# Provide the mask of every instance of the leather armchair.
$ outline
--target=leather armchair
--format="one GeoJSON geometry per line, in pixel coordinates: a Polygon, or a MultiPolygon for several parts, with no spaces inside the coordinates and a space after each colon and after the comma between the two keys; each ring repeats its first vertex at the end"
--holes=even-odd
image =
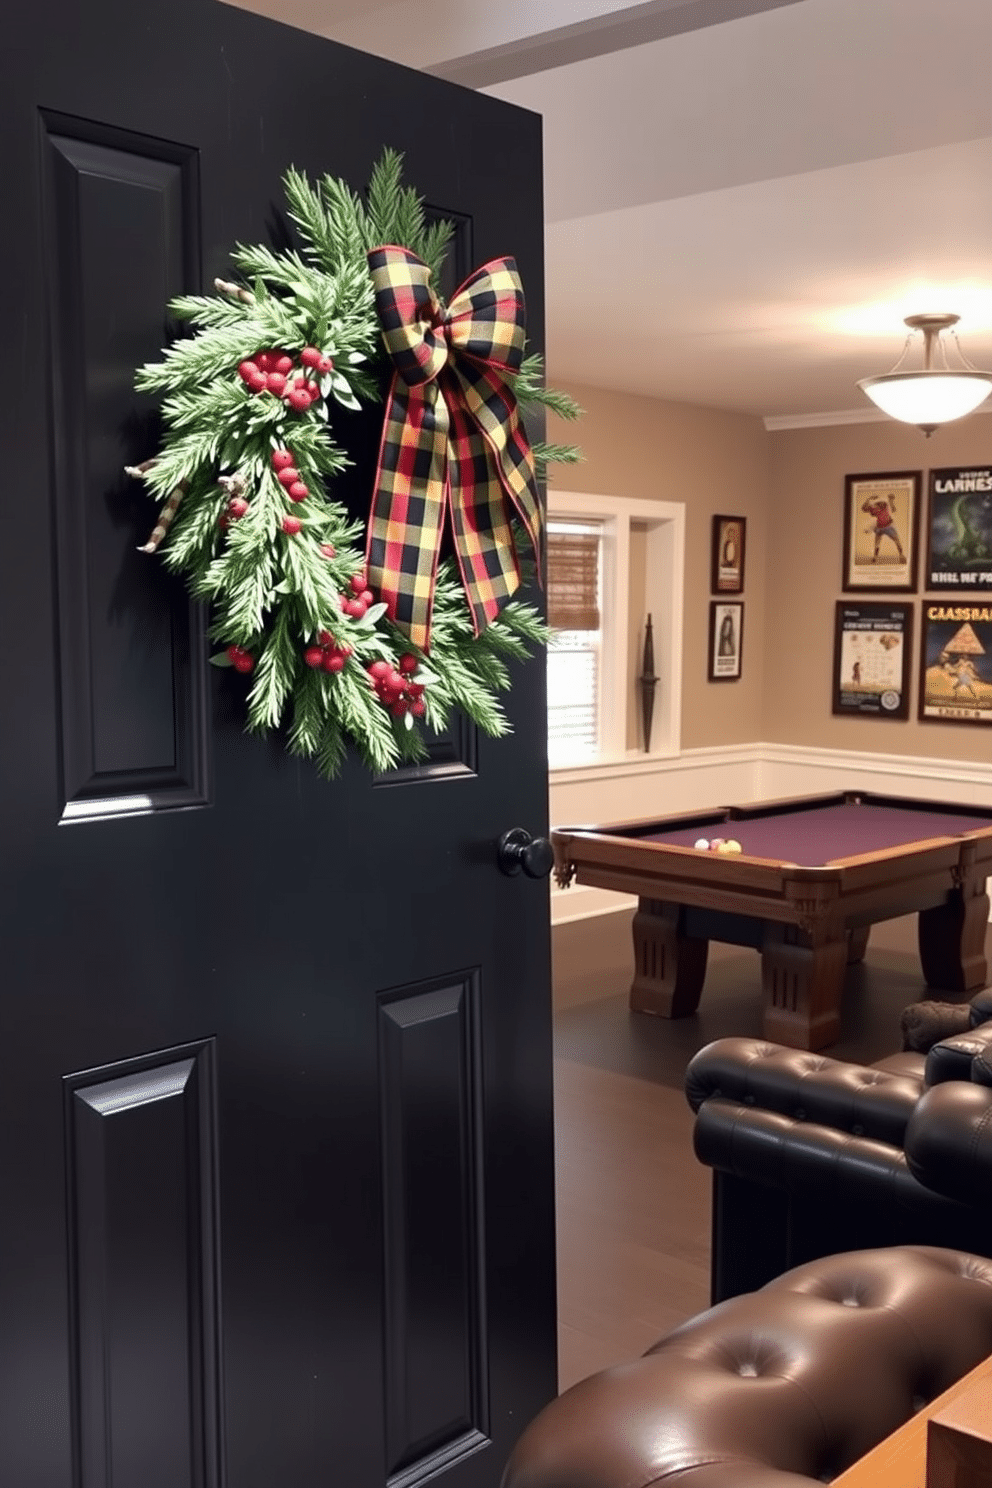
{"type": "Polygon", "coordinates": [[[992,1352],[992,1262],[954,1251],[903,1247],[827,1257],[789,1272],[759,1290],[707,1310],[654,1345],[641,1359],[600,1372],[572,1387],[538,1414],[519,1440],[504,1475],[503,1488],[634,1488],[663,1482],[670,1488],[776,1488],[808,1488],[833,1478],[992,1352]]]}
{"type": "Polygon", "coordinates": [[[992,1115],[992,1079],[992,996],[988,990],[954,1013],[968,1028],[936,1043],[928,1052],[905,1051],[867,1067],[751,1039],[722,1039],[697,1052],[686,1070],[686,1095],[697,1114],[693,1140],[697,1157],[713,1169],[712,1298],[715,1302],[754,1288],[800,1262],[854,1248],[908,1243],[952,1246],[992,1256],[992,1135],[987,1148],[977,1145],[970,1125],[987,1106],[992,1115]],[[964,1163],[975,1181],[951,1181],[947,1174],[960,1174],[964,1163]]]}

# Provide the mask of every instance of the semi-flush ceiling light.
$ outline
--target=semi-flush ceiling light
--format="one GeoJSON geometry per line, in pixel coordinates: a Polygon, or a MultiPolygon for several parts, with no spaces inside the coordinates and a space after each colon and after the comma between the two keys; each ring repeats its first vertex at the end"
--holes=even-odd
{"type": "Polygon", "coordinates": [[[860,380],[857,385],[885,413],[894,419],[916,425],[928,436],[941,424],[961,418],[975,411],[992,391],[992,373],[977,370],[963,356],[955,334],[954,339],[961,365],[953,368],[947,363],[946,344],[940,340],[940,332],[957,324],[959,316],[952,314],[922,314],[906,317],[904,323],[911,329],[902,356],[890,372],[860,380]],[[923,370],[900,370],[916,330],[923,331],[923,370]]]}

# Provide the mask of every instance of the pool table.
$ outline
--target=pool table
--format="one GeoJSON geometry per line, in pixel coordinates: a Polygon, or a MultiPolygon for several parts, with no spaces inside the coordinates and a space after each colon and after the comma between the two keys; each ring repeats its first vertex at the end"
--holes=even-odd
{"type": "Polygon", "coordinates": [[[699,1006],[710,940],[755,947],[762,952],[765,1038],[799,1048],[821,1049],[838,1039],[845,965],[863,958],[871,924],[916,911],[922,972],[929,988],[963,994],[986,985],[985,933],[990,909],[985,880],[992,874],[992,809],[850,791],[610,825],[556,828],[552,833],[557,881],[562,888],[576,882],[638,896],[639,906],[633,921],[635,972],[629,997],[632,1009],[674,1018],[690,1015],[699,1006]],[[741,843],[740,855],[696,849],[694,842],[719,837],[741,843]]]}

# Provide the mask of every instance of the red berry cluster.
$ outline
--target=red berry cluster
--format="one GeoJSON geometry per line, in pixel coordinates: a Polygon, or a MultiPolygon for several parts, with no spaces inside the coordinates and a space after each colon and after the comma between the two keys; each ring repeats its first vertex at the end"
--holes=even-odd
{"type": "Polygon", "coordinates": [[[254,657],[244,648],[237,645],[229,645],[226,650],[226,654],[234,669],[243,674],[249,674],[254,668],[254,657]]]}
{"type": "Polygon", "coordinates": [[[344,667],[346,660],[352,653],[353,647],[340,644],[325,630],[321,630],[318,634],[316,643],[304,650],[304,659],[307,666],[330,673],[340,672],[344,667]]]}
{"type": "Polygon", "coordinates": [[[372,663],[365,669],[373,683],[377,696],[394,717],[402,717],[408,712],[415,717],[422,717],[426,711],[422,697],[424,686],[409,680],[419,665],[418,658],[409,652],[400,657],[397,667],[393,667],[388,661],[379,660],[372,663]]]}
{"type": "Polygon", "coordinates": [[[346,594],[341,595],[339,601],[342,612],[357,620],[363,619],[369,607],[375,602],[374,595],[368,587],[367,573],[361,572],[352,576],[349,581],[349,586],[352,592],[350,597],[346,594]]]}
{"type": "Polygon", "coordinates": [[[294,462],[294,456],[287,448],[279,448],[274,451],[271,457],[271,462],[276,473],[276,478],[291,499],[296,502],[304,500],[309,494],[309,489],[302,480],[294,462]]]}
{"type": "Polygon", "coordinates": [[[261,351],[239,364],[238,373],[252,394],[268,392],[282,399],[295,411],[304,412],[322,396],[316,376],[330,372],[334,365],[333,360],[314,347],[305,347],[299,356],[300,364],[306,370],[291,377],[295,363],[287,352],[278,350],[261,351]]]}

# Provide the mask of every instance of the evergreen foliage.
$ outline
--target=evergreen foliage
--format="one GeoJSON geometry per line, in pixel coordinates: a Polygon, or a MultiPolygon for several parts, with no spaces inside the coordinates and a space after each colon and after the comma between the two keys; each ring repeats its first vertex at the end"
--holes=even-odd
{"type": "MultiPolygon", "coordinates": [[[[373,171],[364,201],[342,181],[326,175],[315,185],[293,168],[283,180],[300,247],[278,252],[261,245],[238,245],[232,256],[244,282],[218,282],[214,296],[185,295],[171,301],[171,312],[192,330],[135,374],[138,390],[163,396],[163,448],[138,471],[164,511],[148,548],[160,541],[164,563],[185,576],[192,594],[211,605],[210,637],[221,647],[212,660],[248,676],[247,727],[260,733],[283,727],[289,751],[312,759],[327,778],[338,772],[350,744],[376,773],[427,754],[420,725],[442,730],[459,708],[493,737],[509,730],[497,695],[510,687],[508,663],[527,656],[547,635],[536,609],[515,600],[476,638],[455,561],[445,559],[438,572],[429,657],[417,654],[364,587],[363,528],[329,492],[350,460],[334,435],[342,414],[378,400],[385,367],[366,252],[381,243],[403,244],[423,258],[437,281],[452,228],[448,222],[427,223],[420,196],[402,182],[402,157],[386,149],[373,171]],[[377,662],[403,668],[404,692],[378,692],[367,670],[377,662]],[[289,464],[304,494],[289,487],[289,464]],[[172,498],[182,493],[170,526],[172,498]]],[[[528,356],[513,383],[521,406],[544,405],[567,419],[580,412],[570,398],[542,386],[540,357],[528,356]]],[[[542,443],[534,447],[536,467],[579,458],[575,447],[542,443]]]]}

